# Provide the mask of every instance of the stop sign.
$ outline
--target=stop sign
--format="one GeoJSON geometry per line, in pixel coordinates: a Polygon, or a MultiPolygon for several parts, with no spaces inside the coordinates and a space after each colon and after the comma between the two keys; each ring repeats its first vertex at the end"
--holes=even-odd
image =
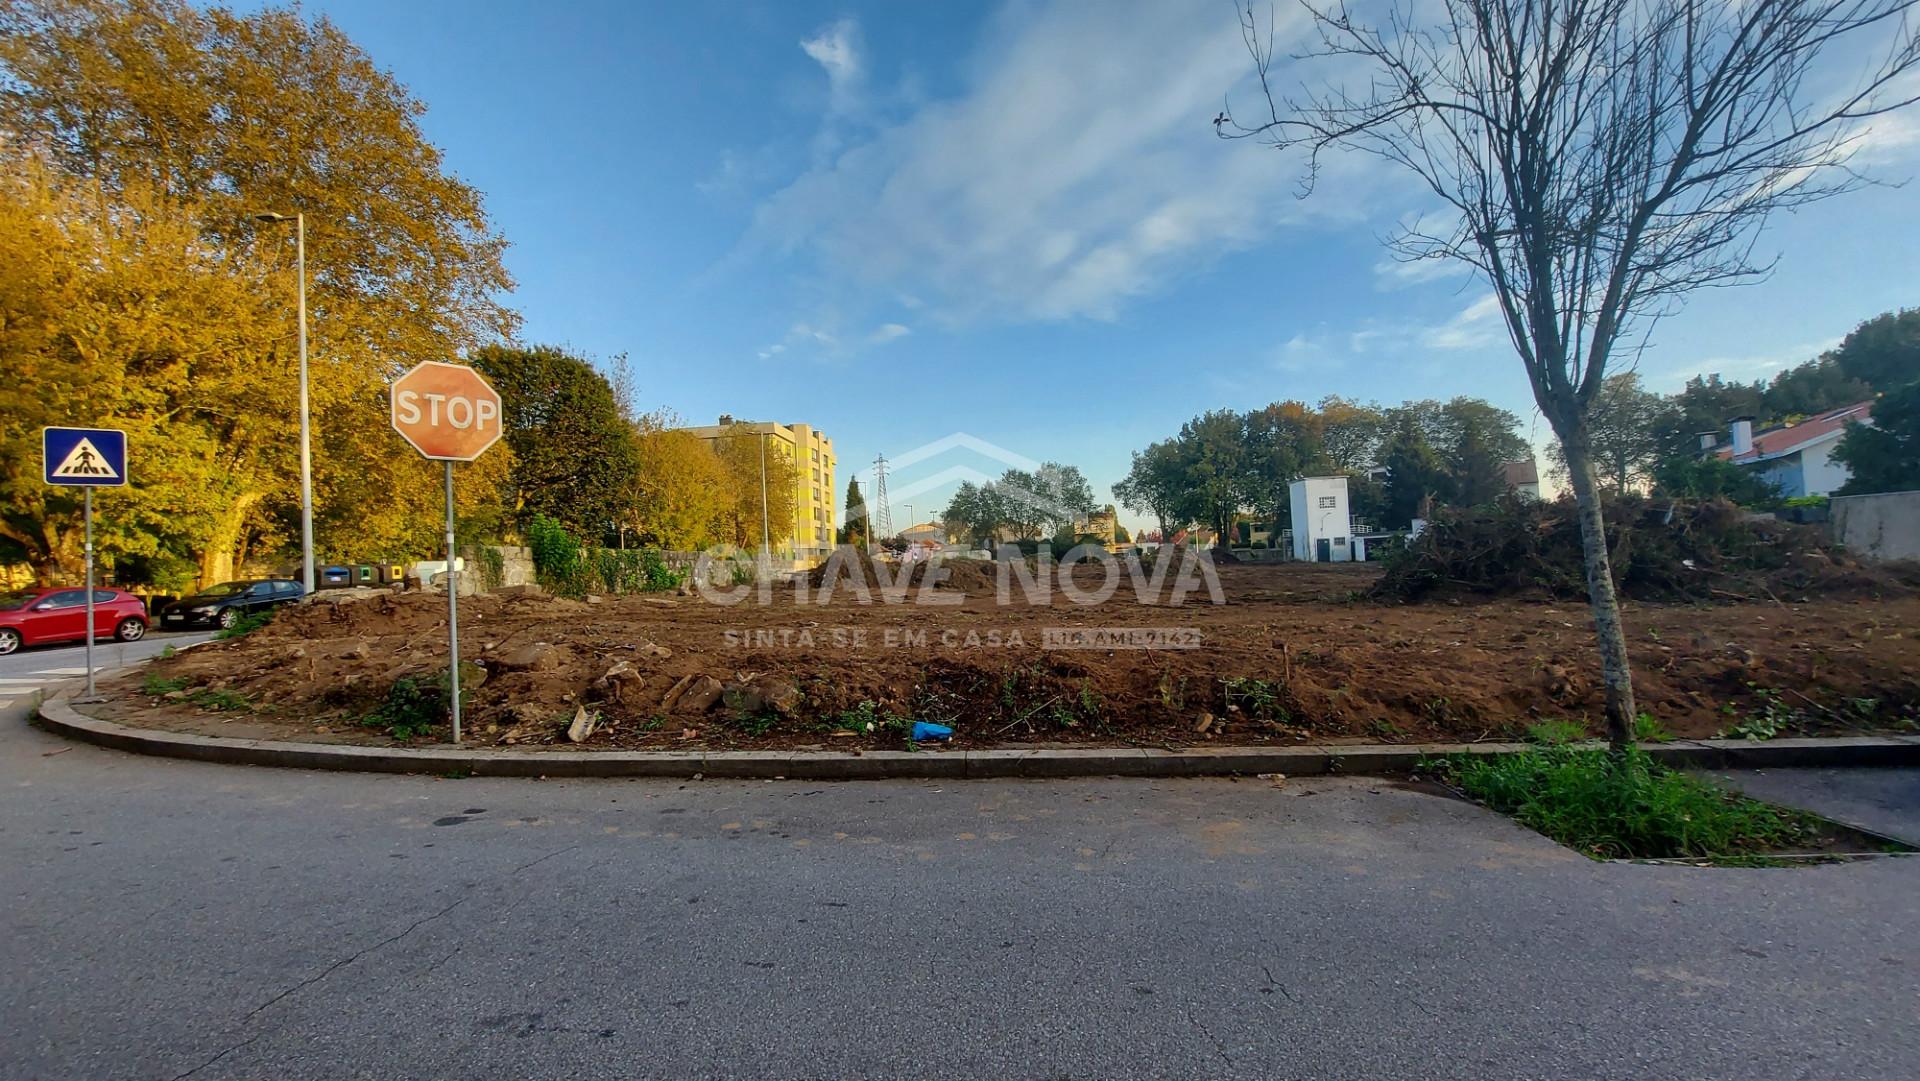
{"type": "Polygon", "coordinates": [[[502,436],[500,396],[477,371],[462,365],[425,361],[397,379],[391,388],[391,422],[394,429],[428,459],[450,461],[473,461],[502,436]]]}

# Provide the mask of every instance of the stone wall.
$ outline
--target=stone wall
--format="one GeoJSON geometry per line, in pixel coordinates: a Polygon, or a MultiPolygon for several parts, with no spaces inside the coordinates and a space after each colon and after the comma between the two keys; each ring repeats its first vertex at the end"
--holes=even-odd
{"type": "Polygon", "coordinates": [[[1920,560],[1920,490],[1855,496],[1836,496],[1831,499],[1829,527],[1835,541],[1858,558],[1881,561],[1894,560],[1920,560]]]}

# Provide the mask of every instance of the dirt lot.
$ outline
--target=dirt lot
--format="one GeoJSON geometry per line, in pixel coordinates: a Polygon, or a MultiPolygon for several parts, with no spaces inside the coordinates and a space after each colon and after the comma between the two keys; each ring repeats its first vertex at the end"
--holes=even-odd
{"type": "MultiPolygon", "coordinates": [[[[843,584],[826,606],[779,588],[771,605],[716,606],[697,596],[653,595],[570,602],[536,595],[483,597],[462,602],[462,651],[486,670],[470,701],[468,733],[476,742],[536,746],[561,743],[580,706],[600,720],[584,747],[898,747],[906,718],[951,724],[961,745],[1109,742],[1163,744],[1514,738],[1534,719],[1558,717],[1597,723],[1602,704],[1589,621],[1582,605],[1515,600],[1404,605],[1356,599],[1378,575],[1372,566],[1281,565],[1219,567],[1225,603],[1215,606],[1201,589],[1184,604],[1140,603],[1129,585],[1101,606],[1079,607],[1056,589],[1048,604],[1000,604],[978,565],[932,595],[958,604],[858,603],[843,584]],[[1200,644],[1192,649],[1042,649],[1044,629],[1117,627],[1197,630],[1200,644]]],[[[1754,717],[1780,719],[1791,732],[1911,728],[1920,711],[1920,597],[1907,592],[1708,606],[1629,604],[1627,616],[1641,706],[1677,737],[1708,737],[1754,717]]],[[[253,635],[192,649],[118,681],[103,714],[134,723],[229,735],[385,743],[390,737],[360,723],[403,677],[428,677],[445,667],[445,599],[417,594],[299,607],[253,635]]],[[[1091,589],[1098,571],[1081,567],[1077,581],[1091,589]]]]}

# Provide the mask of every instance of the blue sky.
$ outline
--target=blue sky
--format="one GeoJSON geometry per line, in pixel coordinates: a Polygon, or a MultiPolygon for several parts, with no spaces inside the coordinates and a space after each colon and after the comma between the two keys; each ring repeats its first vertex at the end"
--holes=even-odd
{"type": "MultiPolygon", "coordinates": [[[[812,423],[836,439],[843,490],[848,469],[961,431],[1021,456],[1080,465],[1103,502],[1134,451],[1203,410],[1336,395],[1383,402],[1477,394],[1517,412],[1536,440],[1547,434],[1479,283],[1459,276],[1417,281],[1387,259],[1378,237],[1424,203],[1401,179],[1357,157],[1338,161],[1309,200],[1295,198],[1296,163],[1252,144],[1216,141],[1208,121],[1249,70],[1226,0],[973,3],[514,3],[330,0],[305,5],[335,21],[429,106],[422,123],[456,172],[480,189],[506,238],[527,342],[563,344],[600,359],[625,351],[638,374],[640,403],[708,424],[719,414],[812,423]]],[[[1695,370],[1753,379],[1813,355],[1867,316],[1920,302],[1920,203],[1910,190],[1880,186],[1779,219],[1760,244],[1782,261],[1765,284],[1707,293],[1658,327],[1638,367],[1655,389],[1673,390],[1695,370]]],[[[1862,162],[1883,181],[1910,177],[1920,149],[1913,117],[1882,125],[1862,162]]],[[[959,449],[894,475],[895,493],[953,469],[998,473],[999,462],[959,449]]],[[[926,519],[951,485],[915,494],[915,517],[926,519]]]]}

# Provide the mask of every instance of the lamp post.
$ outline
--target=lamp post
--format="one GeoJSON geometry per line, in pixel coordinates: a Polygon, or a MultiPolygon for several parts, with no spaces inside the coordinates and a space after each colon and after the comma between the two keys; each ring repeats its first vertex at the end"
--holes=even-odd
{"type": "Polygon", "coordinates": [[[307,313],[304,241],[304,213],[289,215],[267,212],[253,215],[258,222],[277,224],[293,221],[295,225],[298,293],[299,387],[301,495],[302,553],[302,580],[306,595],[314,594],[316,582],[313,540],[313,512],[311,464],[307,313]]]}
{"type": "Polygon", "coordinates": [[[766,464],[766,441],[768,433],[761,433],[760,448],[760,473],[762,504],[762,551],[771,559],[766,464]]]}

